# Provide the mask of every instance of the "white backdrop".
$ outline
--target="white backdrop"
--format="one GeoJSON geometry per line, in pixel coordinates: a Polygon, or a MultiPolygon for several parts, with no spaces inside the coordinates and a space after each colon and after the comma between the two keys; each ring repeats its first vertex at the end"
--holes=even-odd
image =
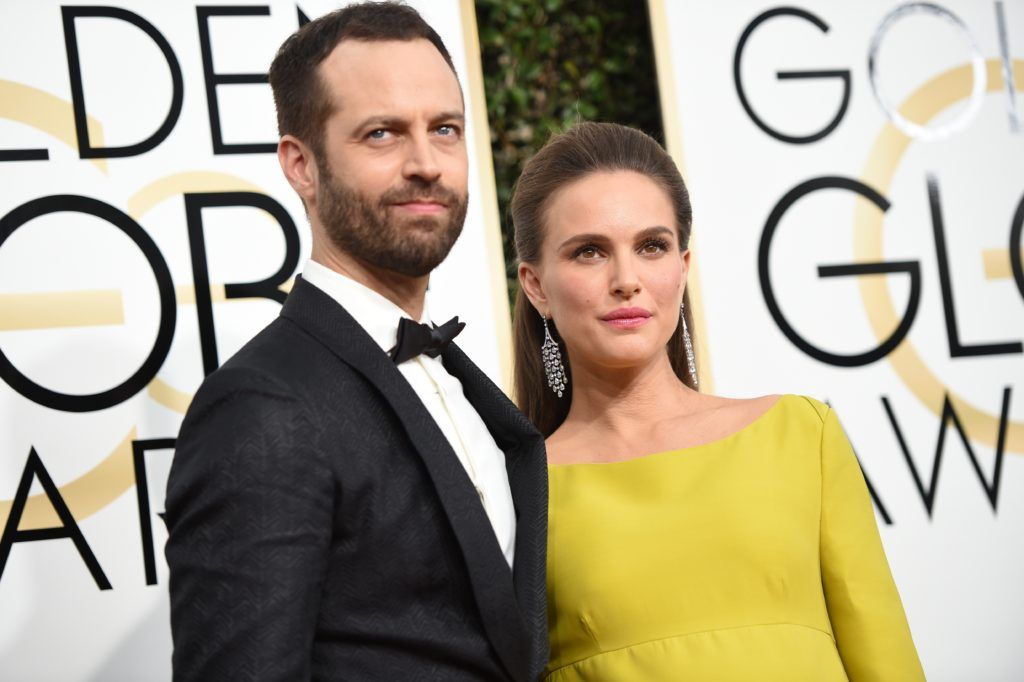
{"type": "MultiPolygon", "coordinates": [[[[283,178],[272,150],[277,138],[271,93],[263,77],[278,46],[299,24],[300,12],[312,18],[339,5],[325,0],[214,3],[123,0],[102,5],[99,13],[75,8],[91,3],[48,0],[5,0],[0,6],[0,368],[0,527],[7,529],[0,559],[0,680],[169,680],[170,640],[163,545],[167,535],[160,519],[173,442],[188,402],[207,369],[221,363],[278,313],[279,303],[264,296],[292,278],[309,254],[308,230],[301,205],[283,178]],[[14,526],[6,526],[24,471],[32,474],[29,498],[14,526]],[[273,279],[257,297],[231,285],[273,279]],[[208,325],[200,334],[201,301],[209,281],[208,325]],[[58,517],[51,497],[65,502],[75,523],[58,517]],[[53,479],[49,498],[40,480],[53,479]],[[80,527],[80,545],[68,528],[80,527]]],[[[430,309],[437,320],[458,313],[468,324],[459,342],[496,381],[506,376],[509,323],[471,1],[412,2],[444,37],[466,91],[470,135],[471,199],[466,228],[454,251],[432,280],[430,309]]]]}
{"type": "Polygon", "coordinates": [[[777,3],[651,0],[668,141],[687,178],[694,207],[696,276],[703,319],[703,376],[723,395],[799,392],[829,401],[837,410],[874,489],[883,540],[929,680],[1018,680],[1024,678],[1024,582],[1024,354],[1024,272],[1013,277],[1010,253],[1020,254],[1024,195],[1024,2],[948,1],[925,7],[885,0],[843,3],[814,0],[783,9],[777,3]],[[891,349],[876,350],[902,326],[909,326],[891,349]],[[1004,68],[1015,80],[1012,90],[1004,81],[1004,68]],[[947,395],[956,420],[944,408],[947,395]]]}

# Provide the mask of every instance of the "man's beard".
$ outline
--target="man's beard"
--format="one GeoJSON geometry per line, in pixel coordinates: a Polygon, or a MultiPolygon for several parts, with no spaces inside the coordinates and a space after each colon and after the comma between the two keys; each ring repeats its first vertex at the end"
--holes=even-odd
{"type": "Polygon", "coordinates": [[[461,233],[467,210],[467,198],[438,183],[414,180],[385,191],[375,202],[337,179],[323,163],[319,166],[321,180],[317,197],[317,214],[328,237],[335,247],[356,258],[376,267],[410,277],[426,276],[445,259],[461,233]],[[393,219],[387,215],[390,206],[399,203],[424,199],[440,202],[448,208],[448,221],[441,216],[427,216],[393,219]]]}

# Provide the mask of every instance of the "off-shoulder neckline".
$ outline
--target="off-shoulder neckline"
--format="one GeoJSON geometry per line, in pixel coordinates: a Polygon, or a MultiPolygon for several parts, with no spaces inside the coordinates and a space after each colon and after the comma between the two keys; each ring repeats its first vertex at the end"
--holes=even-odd
{"type": "Polygon", "coordinates": [[[669,455],[712,448],[723,445],[739,437],[760,424],[776,411],[777,407],[789,398],[791,394],[781,394],[771,405],[752,420],[738,429],[722,437],[703,443],[640,455],[626,459],[606,462],[574,462],[557,464],[547,463],[548,469],[566,469],[576,467],[609,467],[654,459],[669,455]]]}

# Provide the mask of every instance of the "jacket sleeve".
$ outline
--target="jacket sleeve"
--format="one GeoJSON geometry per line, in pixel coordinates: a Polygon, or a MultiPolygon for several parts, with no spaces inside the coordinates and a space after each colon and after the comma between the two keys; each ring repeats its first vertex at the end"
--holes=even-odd
{"type": "Polygon", "coordinates": [[[311,414],[297,397],[268,379],[224,367],[206,381],[182,425],[170,474],[166,502],[166,517],[169,533],[166,556],[170,570],[171,623],[174,647],[172,660],[175,680],[310,680],[312,647],[332,528],[334,480],[323,453],[316,450],[311,414]]]}
{"type": "Polygon", "coordinates": [[[821,565],[823,586],[830,620],[842,661],[851,681],[904,681],[925,680],[902,605],[885,556],[868,491],[859,464],[834,412],[826,407],[821,444],[822,507],[821,514],[821,565]]]}

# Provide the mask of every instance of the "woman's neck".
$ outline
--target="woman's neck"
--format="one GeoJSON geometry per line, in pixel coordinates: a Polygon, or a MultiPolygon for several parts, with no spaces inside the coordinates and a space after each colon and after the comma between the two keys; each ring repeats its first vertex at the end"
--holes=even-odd
{"type": "Polygon", "coordinates": [[[667,356],[663,355],[642,366],[614,369],[577,363],[572,366],[572,403],[565,422],[558,430],[559,440],[569,441],[581,438],[591,442],[597,439],[607,442],[621,441],[625,443],[635,442],[637,438],[649,433],[658,423],[695,410],[700,394],[686,387],[674,372],[667,356]]]}

